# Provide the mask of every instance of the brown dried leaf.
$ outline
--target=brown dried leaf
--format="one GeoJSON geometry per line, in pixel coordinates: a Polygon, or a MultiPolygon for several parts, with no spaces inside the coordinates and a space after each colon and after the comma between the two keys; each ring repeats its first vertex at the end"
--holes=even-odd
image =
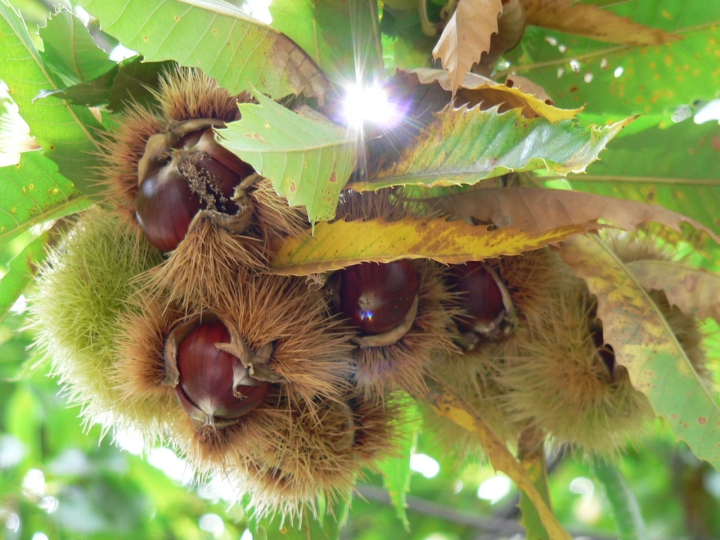
{"type": "Polygon", "coordinates": [[[502,0],[460,0],[454,14],[450,19],[433,51],[433,59],[441,58],[443,67],[450,73],[451,87],[453,95],[459,87],[464,77],[465,73],[469,72],[473,64],[480,61],[482,54],[490,49],[491,34],[498,32],[498,17],[503,10],[502,0]]]}
{"type": "Polygon", "coordinates": [[[366,261],[387,262],[402,259],[430,258],[445,264],[455,264],[505,255],[515,255],[553,243],[586,230],[583,226],[559,227],[537,236],[514,228],[489,230],[484,226],[474,226],[462,221],[446,221],[442,219],[426,220],[407,219],[392,222],[377,219],[370,221],[320,223],[315,226],[314,235],[306,239],[290,238],[277,248],[277,254],[271,265],[275,273],[285,275],[307,275],[339,269],[366,261]]]}
{"type": "Polygon", "coordinates": [[[649,222],[656,222],[680,231],[680,223],[685,222],[706,233],[720,245],[720,237],[697,221],[657,205],[572,191],[522,187],[484,189],[448,196],[438,200],[437,204],[456,217],[468,220],[476,220],[482,223],[491,223],[500,228],[513,227],[537,236],[559,227],[575,226],[589,230],[599,228],[598,220],[603,220],[624,229],[636,231],[639,225],[649,222]]]}
{"type": "Polygon", "coordinates": [[[490,75],[495,64],[502,54],[514,48],[519,43],[522,38],[526,24],[524,10],[519,0],[508,0],[504,4],[502,13],[498,19],[498,33],[492,35],[489,52],[483,54],[477,69],[478,72],[486,75],[490,75]]]}
{"type": "Polygon", "coordinates": [[[626,263],[626,267],[630,270],[644,288],[664,291],[669,303],[676,306],[685,313],[702,319],[710,317],[720,322],[720,275],[674,262],[654,260],[642,260],[626,263]]]}
{"type": "Polygon", "coordinates": [[[539,26],[606,42],[633,45],[659,45],[681,39],[680,37],[662,30],[645,26],[634,22],[628,18],[622,17],[593,5],[584,4],[579,2],[575,3],[571,0],[521,0],[526,16],[527,24],[539,26]]]}

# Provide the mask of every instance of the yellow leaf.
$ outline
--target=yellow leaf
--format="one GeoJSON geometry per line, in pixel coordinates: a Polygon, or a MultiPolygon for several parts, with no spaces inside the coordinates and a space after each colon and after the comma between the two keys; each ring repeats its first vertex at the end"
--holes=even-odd
{"type": "Polygon", "coordinates": [[[303,239],[292,238],[284,241],[272,263],[275,273],[286,275],[306,275],[339,269],[366,261],[387,262],[402,259],[429,258],[446,264],[455,264],[505,255],[514,255],[558,241],[587,229],[581,226],[560,227],[536,236],[513,228],[489,230],[487,226],[474,226],[463,221],[427,220],[416,220],[410,219],[393,222],[377,219],[370,221],[322,223],[315,226],[314,236],[303,239]]]}
{"type": "Polygon", "coordinates": [[[656,414],[665,418],[678,438],[685,441],[697,457],[706,461],[720,469],[720,409],[715,398],[696,371],[659,309],[635,277],[597,236],[578,235],[563,242],[560,253],[563,259],[573,270],[575,275],[585,280],[591,293],[597,297],[597,315],[603,324],[604,341],[613,348],[617,364],[626,367],[633,386],[647,396],[656,414]]]}
{"type": "Polygon", "coordinates": [[[496,469],[506,473],[533,503],[551,540],[570,540],[570,536],[559,523],[523,467],[514,457],[497,436],[492,431],[478,413],[454,393],[452,389],[446,386],[441,389],[431,386],[427,399],[437,414],[448,418],[467,430],[476,432],[492,466],[496,469]]]}
{"type": "MultiPolygon", "coordinates": [[[[540,116],[553,123],[573,118],[582,111],[583,107],[576,109],[561,109],[545,102],[548,97],[540,87],[519,76],[508,77],[513,83],[512,87],[494,82],[490,79],[474,73],[467,73],[462,80],[455,101],[456,105],[466,104],[473,106],[478,103],[483,111],[497,105],[501,105],[499,112],[514,108],[521,108],[523,116],[530,118],[540,116]],[[526,88],[531,88],[533,92],[537,92],[541,99],[525,91],[526,88]]],[[[427,68],[409,70],[416,75],[421,84],[431,84],[436,81],[445,91],[451,91],[450,77],[447,71],[427,68]]]]}

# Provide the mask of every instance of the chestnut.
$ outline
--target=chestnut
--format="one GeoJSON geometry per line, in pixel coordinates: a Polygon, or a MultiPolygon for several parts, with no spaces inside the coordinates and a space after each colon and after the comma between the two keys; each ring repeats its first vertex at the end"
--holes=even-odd
{"type": "Polygon", "coordinates": [[[613,348],[609,345],[605,343],[604,338],[602,324],[597,318],[590,325],[590,332],[593,343],[597,350],[598,355],[606,367],[611,378],[613,377],[615,365],[615,357],[613,348]]]}
{"type": "Polygon", "coordinates": [[[479,331],[484,333],[491,329],[494,322],[499,320],[505,311],[505,304],[500,286],[495,278],[484,263],[475,261],[460,265],[455,265],[451,267],[449,275],[449,284],[452,291],[460,294],[460,305],[463,315],[455,318],[455,322],[460,332],[468,332],[479,331]]]}
{"type": "MultiPolygon", "coordinates": [[[[246,178],[254,173],[252,167],[218,144],[214,139],[213,127],[205,127],[181,136],[181,133],[162,133],[150,138],[146,148],[146,153],[138,168],[139,189],[136,199],[136,217],[141,228],[150,242],[163,252],[173,251],[184,238],[193,218],[201,210],[209,210],[231,215],[237,214],[240,209],[234,200],[236,187],[246,178]]],[[[192,123],[187,129],[196,126],[192,123]]]]}
{"type": "Polygon", "coordinates": [[[235,356],[217,348],[216,343],[228,343],[232,340],[229,331],[220,320],[197,324],[180,343],[177,354],[177,367],[179,378],[175,391],[180,404],[193,420],[214,425],[219,427],[232,423],[238,418],[250,412],[262,403],[269,389],[269,384],[250,378],[246,370],[235,356]],[[249,384],[234,384],[238,380],[249,384]]]}
{"type": "Polygon", "coordinates": [[[353,326],[357,327],[363,334],[382,334],[390,331],[402,323],[414,305],[419,288],[419,281],[413,264],[408,259],[387,263],[363,263],[340,270],[339,306],[340,310],[353,326]]]}

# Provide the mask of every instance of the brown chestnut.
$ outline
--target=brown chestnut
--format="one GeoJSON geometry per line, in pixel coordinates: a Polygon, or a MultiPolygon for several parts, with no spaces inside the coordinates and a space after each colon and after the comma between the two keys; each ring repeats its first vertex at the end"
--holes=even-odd
{"type": "Polygon", "coordinates": [[[413,264],[407,259],[388,263],[378,263],[370,262],[352,266],[340,271],[339,307],[344,316],[364,334],[382,334],[391,330],[400,324],[412,308],[419,288],[418,278],[413,264]]]}
{"type": "Polygon", "coordinates": [[[463,265],[455,265],[451,267],[449,280],[451,290],[460,294],[460,306],[464,314],[455,319],[456,324],[462,332],[471,332],[483,328],[487,328],[498,319],[505,309],[502,292],[497,282],[483,262],[469,262],[463,265]]]}
{"type": "Polygon", "coordinates": [[[141,228],[151,243],[163,252],[174,250],[187,233],[191,221],[199,210],[210,210],[233,215],[240,209],[233,199],[236,187],[254,172],[252,167],[218,144],[214,139],[213,127],[188,133],[178,139],[173,148],[168,148],[163,154],[158,151],[158,141],[169,142],[174,137],[164,134],[148,146],[156,154],[153,159],[143,161],[139,171],[140,183],[136,201],[136,215],[141,228]]]}
{"type": "MultiPolygon", "coordinates": [[[[177,364],[179,379],[175,392],[181,405],[192,419],[202,422],[222,425],[247,414],[261,404],[268,391],[269,383],[258,381],[256,385],[239,385],[234,387],[234,378],[238,377],[237,369],[246,370],[232,354],[219,350],[215,343],[230,343],[230,334],[224,324],[218,320],[197,325],[180,343],[177,356],[177,364]]],[[[250,381],[250,377],[243,377],[243,380],[250,381]]]]}

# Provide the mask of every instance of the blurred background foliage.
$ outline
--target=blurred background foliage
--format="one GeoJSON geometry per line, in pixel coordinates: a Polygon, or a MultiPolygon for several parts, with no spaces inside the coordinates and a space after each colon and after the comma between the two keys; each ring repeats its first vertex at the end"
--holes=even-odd
{"type": "MultiPolygon", "coordinates": [[[[60,388],[49,372],[49,365],[32,346],[33,334],[27,327],[25,298],[21,296],[0,325],[0,530],[7,540],[104,539],[251,539],[247,517],[234,499],[233,488],[220,478],[195,481],[186,463],[169,449],[159,448],[143,453],[143,443],[130,433],[107,433],[80,424],[77,408],[68,408],[60,388]]],[[[415,540],[481,540],[522,535],[517,506],[518,494],[511,481],[478,460],[459,462],[453,455],[442,455],[430,432],[421,432],[411,460],[411,488],[407,500],[407,529],[391,504],[381,475],[370,471],[360,481],[341,538],[367,540],[378,538],[407,538],[415,540]]],[[[683,444],[677,444],[670,430],[659,421],[651,426],[643,448],[632,449],[616,464],[639,503],[649,539],[720,538],[720,474],[696,458],[683,444]]],[[[617,538],[617,528],[607,489],[596,477],[592,464],[559,450],[549,456],[549,484],[554,511],[574,537],[617,538]]],[[[417,11],[388,11],[382,22],[386,67],[427,64],[426,50],[433,40],[420,33],[417,11]]],[[[649,135],[628,133],[607,151],[619,155],[590,169],[590,174],[612,176],[623,156],[630,161],[649,135]]],[[[11,4],[20,10],[33,36],[58,4],[73,10],[69,1],[11,0],[11,4]]],[[[33,230],[19,234],[0,251],[0,273],[6,276],[17,257],[40,232],[33,230]]],[[[643,200],[648,196],[638,184],[617,184],[614,190],[571,179],[572,187],[643,200]]],[[[546,30],[532,29],[525,46],[509,56],[521,64],[533,60],[534,51],[546,41],[546,30]]],[[[650,123],[684,120],[703,107],[703,102],[691,102],[648,119],[650,123]]],[[[705,323],[706,346],[713,363],[720,357],[720,331],[714,323],[705,323]]],[[[683,249],[695,265],[717,270],[717,261],[688,243],[683,249]]],[[[87,23],[97,41],[106,51],[117,51],[117,41],[98,30],[96,20],[87,23]]],[[[687,133],[689,122],[655,135],[675,142],[687,133]]],[[[245,7],[256,16],[268,11],[270,0],[245,7]]],[[[718,140],[720,128],[710,123],[702,128],[713,141],[718,140]]],[[[442,2],[430,2],[430,16],[436,16],[442,2]]],[[[559,187],[567,181],[550,178],[545,185],[559,187]]],[[[660,193],[661,202],[671,206],[672,196],[660,193]]],[[[714,176],[703,169],[696,174],[714,176]]],[[[710,365],[718,378],[717,365],[710,365]]],[[[661,177],[665,171],[651,171],[661,177]]]]}

